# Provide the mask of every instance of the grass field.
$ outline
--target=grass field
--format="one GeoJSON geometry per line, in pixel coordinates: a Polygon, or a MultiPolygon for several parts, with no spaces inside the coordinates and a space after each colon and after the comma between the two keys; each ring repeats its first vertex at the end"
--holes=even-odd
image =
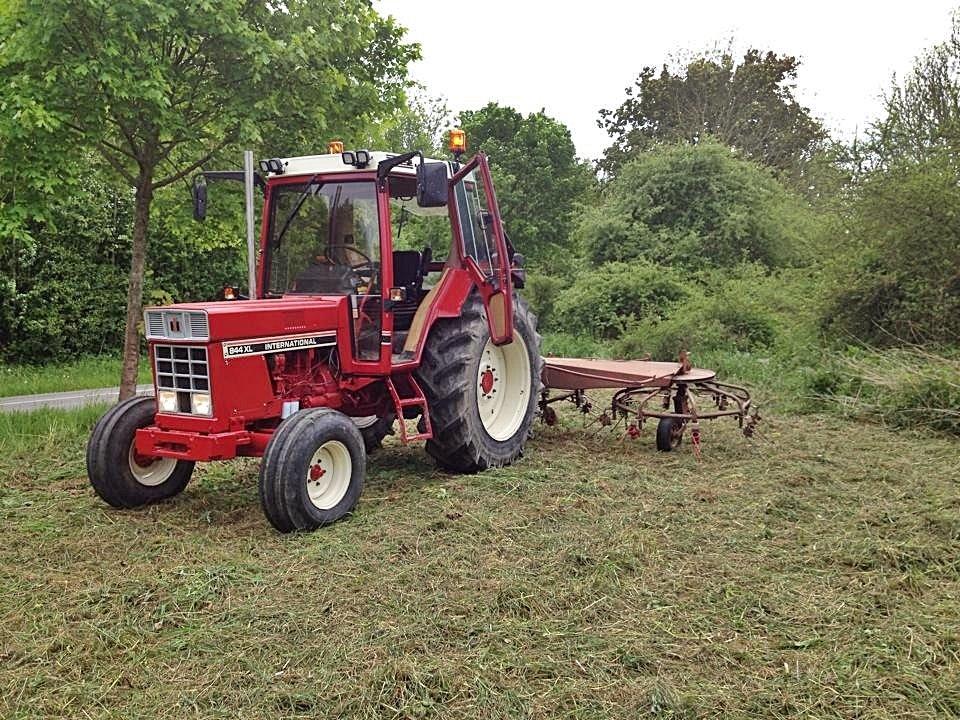
{"type": "MultiPolygon", "coordinates": [[[[121,363],[119,358],[108,356],[78,358],[72,361],[42,366],[0,364],[0,397],[118,386],[119,382],[121,363]]],[[[142,360],[139,375],[139,383],[149,383],[151,376],[148,362],[142,360]]]]}
{"type": "Polygon", "coordinates": [[[467,477],[436,472],[420,448],[389,445],[371,459],[366,489],[355,516],[311,535],[279,536],[268,527],[258,506],[255,461],[201,467],[183,496],[145,511],[116,512],[95,499],[83,475],[83,445],[97,409],[79,412],[0,417],[0,710],[1,717],[443,718],[664,717],[942,718],[960,715],[960,466],[957,440],[891,431],[827,416],[769,417],[753,442],[738,437],[734,425],[705,427],[705,457],[699,464],[688,451],[658,455],[648,427],[640,441],[581,429],[579,416],[566,412],[561,427],[541,428],[520,465],[467,477]]]}

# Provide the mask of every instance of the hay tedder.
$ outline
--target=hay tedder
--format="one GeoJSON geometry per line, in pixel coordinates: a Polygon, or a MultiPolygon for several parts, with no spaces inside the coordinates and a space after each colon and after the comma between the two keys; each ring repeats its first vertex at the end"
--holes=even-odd
{"type": "Polygon", "coordinates": [[[698,459],[700,455],[700,434],[699,421],[727,417],[736,419],[745,436],[752,436],[760,417],[753,406],[749,392],[743,387],[717,382],[714,371],[691,367],[687,353],[682,352],[678,363],[664,362],[546,358],[543,375],[544,385],[539,405],[541,418],[548,426],[557,423],[557,416],[551,404],[561,401],[571,401],[584,415],[592,417],[587,423],[607,427],[623,423],[627,437],[638,438],[646,420],[657,419],[656,446],[659,451],[671,451],[680,444],[686,429],[690,429],[691,443],[698,459]],[[600,389],[615,390],[609,408],[598,412],[595,403],[587,396],[586,391],[600,389]]]}
{"type": "Polygon", "coordinates": [[[516,290],[524,284],[523,259],[504,234],[489,167],[482,152],[461,164],[466,138],[455,130],[450,134],[454,161],[427,160],[419,153],[344,151],[341,143],[331,143],[329,154],[264,160],[255,174],[251,153],[245,153],[245,170],[200,173],[194,181],[194,212],[198,220],[205,218],[208,181],[242,180],[246,189],[249,268],[247,297],[228,287],[219,301],[146,308],[143,318],[156,389],[152,396],[131,398],[110,409],[95,425],[87,449],[87,474],[98,496],[115,507],[137,507],[172,497],[185,489],[196,462],[260,456],[259,497],[266,517],[278,531],[310,530],[337,520],[355,508],[363,486],[367,457],[396,426],[402,443],[424,440],[427,452],[444,470],[467,473],[510,464],[520,457],[538,411],[547,423],[556,418],[551,403],[564,398],[589,412],[585,389],[618,388],[603,424],[622,417],[634,433],[646,417],[659,417],[658,447],[675,448],[688,424],[697,444],[696,420],[724,415],[737,416],[747,432],[752,426],[747,391],[715,382],[712,373],[683,365],[551,359],[544,365],[534,316],[516,290]],[[401,249],[395,245],[407,214],[447,218],[451,243],[445,258],[435,257],[433,248],[401,249]],[[255,187],[263,192],[262,224],[256,244],[253,224],[255,187]],[[704,393],[716,399],[717,410],[703,412],[693,400],[704,393]]]}

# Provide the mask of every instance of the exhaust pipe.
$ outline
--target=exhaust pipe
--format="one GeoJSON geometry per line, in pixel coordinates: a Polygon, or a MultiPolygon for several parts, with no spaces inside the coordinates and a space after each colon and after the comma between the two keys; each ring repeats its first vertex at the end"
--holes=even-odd
{"type": "Polygon", "coordinates": [[[253,151],[245,150],[243,154],[244,165],[245,206],[248,259],[248,299],[253,300],[257,298],[256,283],[256,250],[254,220],[254,164],[253,151]]]}

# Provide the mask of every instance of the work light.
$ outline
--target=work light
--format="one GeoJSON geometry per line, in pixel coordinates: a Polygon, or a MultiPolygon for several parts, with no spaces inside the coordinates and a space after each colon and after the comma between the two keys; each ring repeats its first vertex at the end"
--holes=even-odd
{"type": "Polygon", "coordinates": [[[467,147],[465,130],[456,128],[450,130],[449,137],[448,147],[451,153],[458,157],[466,151],[467,147]]]}

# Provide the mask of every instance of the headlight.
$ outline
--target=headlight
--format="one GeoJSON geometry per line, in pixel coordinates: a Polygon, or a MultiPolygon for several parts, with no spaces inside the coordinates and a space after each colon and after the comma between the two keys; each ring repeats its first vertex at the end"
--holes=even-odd
{"type": "Polygon", "coordinates": [[[160,390],[157,394],[158,405],[160,412],[174,413],[178,411],[178,404],[177,393],[174,391],[160,390]]]}
{"type": "Polygon", "coordinates": [[[211,412],[211,399],[209,394],[205,393],[193,393],[191,396],[191,412],[194,414],[210,416],[211,412]]]}

